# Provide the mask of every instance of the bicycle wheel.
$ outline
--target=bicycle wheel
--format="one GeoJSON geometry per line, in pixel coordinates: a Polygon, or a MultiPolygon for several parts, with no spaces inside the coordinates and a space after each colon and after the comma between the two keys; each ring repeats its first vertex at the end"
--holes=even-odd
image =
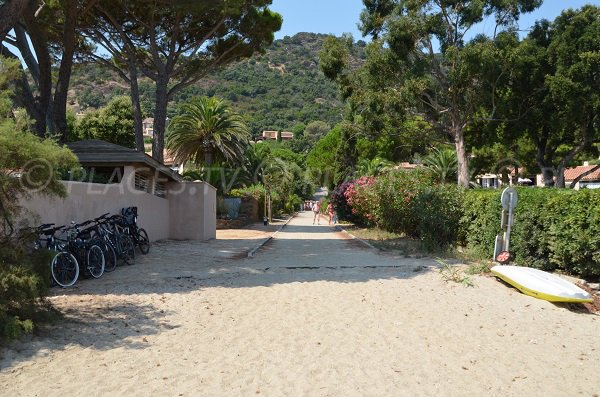
{"type": "Polygon", "coordinates": [[[142,254],[148,254],[148,253],[150,249],[150,243],[148,235],[145,229],[141,228],[139,230],[138,228],[137,241],[138,245],[142,254]]]}
{"type": "Polygon", "coordinates": [[[119,249],[121,253],[121,258],[123,259],[124,263],[129,265],[133,264],[135,257],[135,247],[133,241],[130,236],[126,235],[120,235],[118,239],[119,249]]]}
{"type": "Polygon", "coordinates": [[[99,245],[102,249],[104,255],[105,261],[105,266],[104,271],[109,272],[113,271],[117,265],[117,258],[116,253],[112,246],[107,242],[102,240],[94,244],[99,245]]]}
{"type": "Polygon", "coordinates": [[[73,286],[79,277],[79,266],[75,257],[67,251],[61,251],[56,254],[52,260],[51,265],[51,274],[55,283],[64,288],[73,286]]]}
{"type": "Polygon", "coordinates": [[[97,278],[101,277],[104,272],[105,264],[105,260],[104,255],[102,250],[99,246],[94,244],[95,245],[91,245],[87,251],[87,268],[88,272],[93,278],[97,278]]]}

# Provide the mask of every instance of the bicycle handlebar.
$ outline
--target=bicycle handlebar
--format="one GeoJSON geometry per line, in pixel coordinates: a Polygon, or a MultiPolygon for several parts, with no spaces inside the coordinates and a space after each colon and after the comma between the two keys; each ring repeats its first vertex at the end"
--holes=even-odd
{"type": "MultiPolygon", "coordinates": [[[[58,226],[60,227],[48,228],[41,229],[43,228],[38,228],[38,232],[47,236],[49,236],[53,235],[58,231],[65,229],[66,226],[58,226]]],[[[44,226],[46,225],[41,225],[44,226]]]]}
{"type": "Polygon", "coordinates": [[[106,213],[94,219],[95,222],[107,219],[108,215],[110,215],[110,213],[106,213]]]}

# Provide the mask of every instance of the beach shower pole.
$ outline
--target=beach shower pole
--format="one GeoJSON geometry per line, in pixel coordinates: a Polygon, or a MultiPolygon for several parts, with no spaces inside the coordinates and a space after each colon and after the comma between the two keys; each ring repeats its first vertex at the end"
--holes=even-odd
{"type": "Polygon", "coordinates": [[[508,187],[502,192],[501,199],[503,210],[502,209],[501,223],[502,235],[497,235],[495,240],[494,255],[493,260],[502,263],[508,263],[510,260],[510,236],[512,227],[514,223],[514,210],[518,201],[518,195],[515,189],[511,187],[508,187]]]}

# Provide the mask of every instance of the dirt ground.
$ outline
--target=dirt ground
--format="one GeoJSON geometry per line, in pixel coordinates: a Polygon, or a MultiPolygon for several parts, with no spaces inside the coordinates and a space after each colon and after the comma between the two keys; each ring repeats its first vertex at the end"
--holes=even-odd
{"type": "Polygon", "coordinates": [[[432,258],[411,258],[372,250],[325,225],[313,226],[311,214],[302,212],[252,258],[243,256],[277,228],[220,231],[217,239],[209,242],[165,242],[154,245],[149,255],[98,280],[86,280],[69,290],[55,289],[50,301],[66,314],[64,320],[0,351],[0,387],[4,396],[124,395],[137,396],[257,395],[358,396],[406,395],[431,396],[506,396],[529,395],[560,396],[599,396],[598,365],[600,361],[600,316],[525,296],[490,277],[470,276],[474,287],[443,281],[437,263],[432,258]]]}

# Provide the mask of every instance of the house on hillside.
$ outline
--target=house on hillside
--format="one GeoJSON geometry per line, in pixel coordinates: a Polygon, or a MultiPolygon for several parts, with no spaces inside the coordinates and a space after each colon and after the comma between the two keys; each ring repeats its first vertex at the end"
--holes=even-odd
{"type": "Polygon", "coordinates": [[[262,139],[265,140],[277,140],[278,132],[279,131],[263,131],[262,134],[262,139]]]}
{"type": "Polygon", "coordinates": [[[153,131],[153,127],[154,119],[152,118],[147,118],[142,121],[143,134],[144,138],[153,138],[154,134],[153,131]]]}
{"type": "Polygon", "coordinates": [[[422,167],[423,166],[419,164],[415,164],[407,162],[401,162],[394,166],[395,171],[396,170],[411,170],[420,167],[422,167]]]}
{"type": "Polygon", "coordinates": [[[286,131],[282,131],[280,134],[281,140],[283,141],[288,140],[292,140],[294,136],[293,132],[286,131]]]}

